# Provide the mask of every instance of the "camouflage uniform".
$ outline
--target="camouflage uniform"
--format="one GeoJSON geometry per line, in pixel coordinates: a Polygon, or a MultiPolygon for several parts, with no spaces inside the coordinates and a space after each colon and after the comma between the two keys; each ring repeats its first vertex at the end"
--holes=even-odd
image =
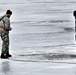
{"type": "Polygon", "coordinates": [[[8,54],[7,53],[9,54],[9,32],[8,34],[5,30],[5,32],[1,33],[1,38],[3,42],[2,45],[2,52],[0,53],[4,54],[8,54]]]}
{"type": "Polygon", "coordinates": [[[4,18],[0,21],[0,28],[3,28],[6,30],[0,30],[0,35],[3,42],[2,43],[2,50],[1,54],[5,54],[3,55],[9,54],[9,32],[11,29],[10,25],[10,21],[8,17],[5,15],[4,14],[4,18]],[[3,26],[4,27],[2,27],[2,26],[3,26]]]}

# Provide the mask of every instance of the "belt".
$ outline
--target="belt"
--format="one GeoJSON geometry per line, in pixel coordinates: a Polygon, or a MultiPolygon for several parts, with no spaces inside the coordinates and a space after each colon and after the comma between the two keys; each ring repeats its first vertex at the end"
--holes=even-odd
{"type": "Polygon", "coordinates": [[[0,30],[4,30],[4,28],[0,28],[0,30]]]}

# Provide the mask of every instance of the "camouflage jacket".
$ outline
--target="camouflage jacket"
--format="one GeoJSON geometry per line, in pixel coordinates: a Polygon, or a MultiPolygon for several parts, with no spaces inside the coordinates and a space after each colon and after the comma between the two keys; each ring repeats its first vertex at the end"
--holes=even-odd
{"type": "Polygon", "coordinates": [[[6,16],[8,15],[3,15],[5,16],[0,17],[0,28],[4,28],[9,31],[13,29],[10,27],[10,19],[6,16]]]}

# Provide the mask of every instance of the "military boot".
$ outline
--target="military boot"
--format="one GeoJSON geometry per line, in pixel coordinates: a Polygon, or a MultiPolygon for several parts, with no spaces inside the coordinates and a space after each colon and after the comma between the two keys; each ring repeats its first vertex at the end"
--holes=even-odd
{"type": "Polygon", "coordinates": [[[1,59],[8,59],[9,57],[5,54],[2,53],[1,55],[1,59]]]}

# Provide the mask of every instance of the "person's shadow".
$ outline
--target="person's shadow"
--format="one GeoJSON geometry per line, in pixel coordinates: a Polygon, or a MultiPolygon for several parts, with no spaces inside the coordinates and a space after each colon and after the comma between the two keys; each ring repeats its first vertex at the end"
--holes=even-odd
{"type": "Polygon", "coordinates": [[[5,61],[3,62],[2,63],[2,69],[1,69],[3,74],[5,75],[9,75],[11,71],[10,66],[10,62],[9,61],[5,61]]]}

